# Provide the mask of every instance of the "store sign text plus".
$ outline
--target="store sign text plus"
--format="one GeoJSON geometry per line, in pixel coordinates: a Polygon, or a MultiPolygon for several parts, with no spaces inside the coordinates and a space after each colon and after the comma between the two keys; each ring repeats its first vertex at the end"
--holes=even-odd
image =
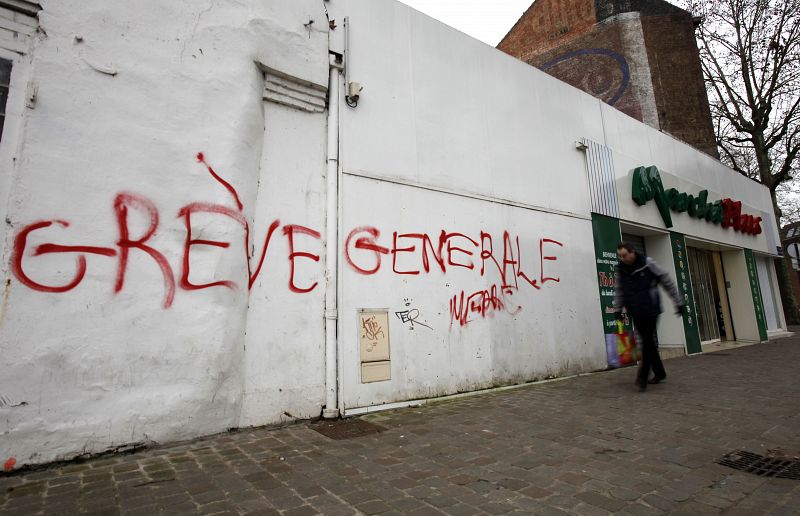
{"type": "Polygon", "coordinates": [[[673,187],[665,191],[657,166],[639,167],[634,170],[632,189],[632,198],[640,206],[645,205],[649,200],[654,200],[667,228],[673,227],[670,210],[680,213],[688,213],[692,218],[703,219],[726,228],[732,228],[736,231],[757,236],[762,232],[761,224],[762,218],[757,216],[742,213],[742,203],[728,198],[711,203],[707,202],[708,190],[701,190],[696,196],[679,191],[673,187]]]}

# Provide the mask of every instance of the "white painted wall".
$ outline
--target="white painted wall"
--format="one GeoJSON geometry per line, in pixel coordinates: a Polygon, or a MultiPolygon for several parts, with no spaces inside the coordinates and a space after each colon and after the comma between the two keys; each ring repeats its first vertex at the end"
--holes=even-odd
{"type": "MultiPolygon", "coordinates": [[[[29,77],[39,88],[35,107],[26,111],[19,132],[22,144],[17,153],[2,146],[3,166],[13,153],[18,165],[3,172],[9,222],[3,248],[2,275],[9,282],[0,338],[0,462],[15,456],[18,465],[49,461],[137,442],[163,442],[222,431],[231,427],[280,421],[285,410],[300,418],[318,414],[322,403],[323,359],[320,349],[322,287],[305,295],[290,293],[286,224],[296,224],[322,230],[325,113],[310,114],[275,106],[264,108],[262,67],[268,67],[324,88],[328,87],[327,22],[322,1],[266,2],[105,2],[101,0],[44,1],[40,20],[43,31],[35,45],[29,77]],[[192,283],[232,280],[238,288],[215,287],[191,292],[180,287],[186,228],[178,210],[193,202],[213,203],[237,211],[233,196],[195,159],[198,152],[237,190],[257,250],[272,219],[282,223],[272,240],[259,278],[248,296],[243,225],[224,215],[199,213],[192,217],[193,238],[231,242],[228,248],[193,245],[190,256],[192,283]],[[131,249],[123,290],[114,292],[119,259],[119,230],[113,204],[118,192],[130,192],[148,199],[160,215],[158,230],[146,243],[163,255],[177,284],[173,305],[164,310],[165,284],[157,262],[140,249],[131,249]],[[118,255],[113,257],[86,254],[86,275],[74,289],[60,294],[34,291],[10,272],[14,236],[33,222],[56,219],[68,222],[70,227],[54,225],[31,233],[23,262],[24,272],[40,283],[63,286],[75,275],[77,253],[33,256],[34,247],[44,243],[106,247],[118,255]],[[304,26],[311,16],[316,21],[308,31],[304,26]]],[[[149,224],[141,208],[130,207],[130,237],[141,236],[149,224]]],[[[296,283],[321,280],[321,269],[297,259],[296,283]]],[[[298,235],[296,249],[322,254],[322,241],[298,235]]],[[[21,111],[16,70],[11,115],[21,111]]]]}
{"type": "Polygon", "coordinates": [[[589,201],[583,154],[575,149],[574,142],[580,136],[602,141],[602,122],[596,112],[599,101],[515,59],[394,1],[338,0],[329,5],[333,18],[350,17],[349,79],[365,85],[357,110],[345,110],[343,119],[342,166],[345,172],[363,173],[402,182],[434,186],[588,217],[589,201]]]}
{"type": "MultiPolygon", "coordinates": [[[[591,225],[583,219],[550,214],[427,189],[346,175],[344,185],[344,226],[348,228],[370,225],[379,231],[378,245],[393,248],[393,234],[427,234],[437,247],[440,232],[464,234],[453,240],[452,245],[468,251],[452,253],[452,261],[474,268],[451,266],[445,249],[445,272],[434,263],[433,252],[427,251],[432,268],[426,273],[422,263],[422,246],[419,238],[399,238],[397,248],[415,247],[415,251],[383,256],[379,270],[373,275],[358,274],[353,267],[344,266],[341,306],[341,354],[345,408],[435,396],[604,368],[605,355],[594,271],[585,265],[593,262],[591,225]],[[388,309],[392,381],[360,384],[358,309],[388,309]],[[454,296],[459,307],[462,291],[466,297],[495,287],[501,305],[491,304],[485,313],[467,311],[469,322],[464,326],[452,313],[454,296]],[[507,265],[505,283],[496,264],[487,258],[483,276],[480,244],[482,231],[491,235],[495,259],[503,266],[503,231],[509,231],[512,252],[507,257],[522,265],[507,265]],[[557,260],[544,260],[544,275],[540,258],[540,239],[558,240],[563,246],[544,242],[544,256],[555,256],[557,260]],[[397,313],[419,310],[418,324],[404,323],[397,313]],[[540,285],[539,290],[514,273],[519,269],[540,285]],[[393,273],[394,257],[397,271],[420,271],[417,275],[393,273]],[[503,293],[502,284],[518,287],[503,293]],[[541,281],[541,276],[558,278],[558,281],[541,281]]],[[[348,257],[362,269],[373,269],[376,253],[349,246],[348,257]]]]}
{"type": "MultiPolygon", "coordinates": [[[[277,420],[317,417],[324,402],[323,384],[325,369],[323,338],[324,278],[321,265],[325,255],[323,240],[300,234],[295,235],[294,251],[311,253],[320,257],[320,263],[303,257],[295,260],[295,283],[298,288],[308,289],[317,281],[318,285],[310,294],[291,293],[288,286],[290,274],[287,258],[290,252],[286,236],[276,230],[271,240],[261,274],[249,298],[244,357],[244,392],[240,426],[262,425],[277,420]]],[[[289,224],[300,224],[324,234],[324,210],[325,203],[324,176],[326,137],[324,114],[302,113],[274,103],[266,103],[264,146],[260,170],[258,205],[255,213],[257,245],[262,243],[270,225],[277,219],[282,223],[280,232],[289,224]],[[303,151],[297,151],[300,142],[303,151]]]]}
{"type": "MultiPolygon", "coordinates": [[[[392,253],[385,255],[379,272],[365,277],[343,261],[340,329],[343,405],[349,408],[427,397],[605,367],[605,352],[597,288],[584,153],[575,149],[575,141],[584,136],[602,140],[602,123],[597,110],[597,100],[398,3],[350,0],[331,3],[335,18],[350,17],[349,78],[365,85],[357,108],[344,110],[342,150],[343,190],[343,238],[355,227],[370,226],[380,231],[379,245],[392,249],[394,234],[425,233],[436,243],[441,232],[458,232],[479,243],[481,231],[491,234],[495,254],[502,263],[504,230],[510,234],[516,260],[516,237],[520,239],[522,270],[541,283],[539,239],[561,241],[563,247],[545,243],[545,255],[554,254],[559,259],[543,261],[559,279],[532,287],[521,280],[512,283],[512,264],[505,282],[520,288],[502,301],[503,308],[472,316],[466,327],[450,316],[451,300],[464,292],[466,297],[504,284],[496,267],[487,262],[484,276],[479,273],[481,248],[462,237],[454,243],[474,254],[455,258],[476,268],[435,269],[412,276],[392,272],[392,253]],[[391,381],[360,384],[357,310],[383,308],[390,312],[391,381]],[[409,303],[432,329],[403,323],[396,316],[409,303]]],[[[399,271],[421,268],[420,241],[414,253],[396,254],[399,271]]],[[[362,269],[375,264],[374,251],[352,250],[362,269]]],[[[416,245],[406,238],[397,247],[416,245]]]]}

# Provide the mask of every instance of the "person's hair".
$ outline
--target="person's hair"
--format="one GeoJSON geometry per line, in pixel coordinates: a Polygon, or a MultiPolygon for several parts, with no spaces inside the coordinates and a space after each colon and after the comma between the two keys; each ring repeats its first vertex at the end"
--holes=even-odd
{"type": "Polygon", "coordinates": [[[624,249],[629,252],[636,253],[636,251],[632,245],[630,243],[626,242],[622,242],[618,245],[617,250],[624,249]]]}

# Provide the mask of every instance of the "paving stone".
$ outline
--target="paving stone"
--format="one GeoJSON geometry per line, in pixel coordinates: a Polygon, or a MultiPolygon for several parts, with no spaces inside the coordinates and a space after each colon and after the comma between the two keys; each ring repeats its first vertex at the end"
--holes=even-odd
{"type": "MultiPolygon", "coordinates": [[[[47,483],[48,487],[51,487],[65,485],[80,483],[81,481],[80,474],[68,474],[64,475],[52,476],[52,472],[48,471],[51,475],[51,477],[47,479],[47,483]]],[[[0,488],[2,487],[0,484],[0,488]]]]}
{"type": "Polygon", "coordinates": [[[389,504],[395,508],[401,512],[408,513],[421,507],[425,505],[422,501],[411,497],[393,501],[389,504]]]}
{"type": "Polygon", "coordinates": [[[210,503],[222,501],[226,499],[225,493],[220,490],[208,490],[198,493],[192,493],[191,496],[192,500],[199,505],[202,506],[210,503]]]}
{"type": "Polygon", "coordinates": [[[769,516],[796,516],[798,511],[798,505],[789,506],[779,507],[773,509],[768,512],[769,516]]]}
{"type": "Polygon", "coordinates": [[[508,506],[508,505],[497,502],[489,502],[479,506],[483,511],[489,514],[494,515],[499,515],[506,514],[513,511],[513,508],[508,506]]]}
{"type": "Polygon", "coordinates": [[[320,514],[316,509],[309,505],[302,505],[302,506],[282,512],[286,516],[312,516],[320,514]]]}
{"type": "Polygon", "coordinates": [[[553,494],[553,492],[549,490],[540,488],[536,486],[530,486],[520,491],[520,492],[532,498],[537,499],[542,499],[547,497],[553,494]]]}
{"type": "Polygon", "coordinates": [[[632,392],[630,368],[371,415],[364,418],[388,429],[379,435],[333,442],[301,424],[281,429],[252,429],[144,451],[52,467],[0,477],[0,514],[74,514],[82,509],[125,514],[304,514],[347,515],[361,513],[404,514],[604,514],[611,511],[623,514],[795,514],[800,503],[800,488],[796,481],[762,478],[713,463],[728,451],[742,449],[760,453],[780,449],[800,455],[800,414],[788,400],[800,399],[800,386],[793,380],[793,364],[800,360],[800,338],[729,350],[724,355],[669,359],[670,381],[641,395],[632,392]]]}
{"type": "Polygon", "coordinates": [[[483,513],[483,511],[477,507],[462,503],[457,504],[446,508],[446,514],[454,516],[472,516],[483,513]]]}
{"type": "Polygon", "coordinates": [[[557,495],[552,495],[541,501],[546,505],[552,507],[562,510],[570,511],[576,506],[580,503],[580,500],[573,496],[557,495]]]}
{"type": "Polygon", "coordinates": [[[509,490],[518,491],[523,489],[529,486],[530,484],[524,481],[512,478],[506,478],[497,482],[497,485],[509,490]]]}
{"type": "Polygon", "coordinates": [[[605,509],[608,511],[612,512],[621,510],[626,504],[620,500],[597,493],[593,492],[581,492],[576,494],[576,497],[582,501],[599,508],[605,509]]]}
{"type": "Polygon", "coordinates": [[[597,506],[585,503],[580,503],[572,509],[573,513],[580,516],[606,516],[612,514],[610,511],[597,507],[597,506]]]}
{"type": "Polygon", "coordinates": [[[366,502],[362,503],[355,506],[355,508],[365,514],[382,514],[391,511],[392,507],[388,504],[382,501],[378,500],[373,500],[366,502]]]}
{"type": "Polygon", "coordinates": [[[687,516],[692,515],[703,516],[707,515],[720,514],[721,510],[693,500],[678,503],[671,512],[676,514],[687,515],[687,516]]]}
{"type": "Polygon", "coordinates": [[[623,511],[616,514],[622,515],[643,516],[651,516],[663,514],[663,511],[650,506],[645,505],[641,503],[636,503],[632,504],[628,504],[623,511]]]}
{"type": "Polygon", "coordinates": [[[253,499],[234,502],[240,513],[246,514],[261,511],[272,511],[276,514],[280,512],[273,508],[269,502],[262,498],[255,498],[253,499]]]}
{"type": "Polygon", "coordinates": [[[590,476],[568,472],[558,476],[558,480],[577,486],[579,486],[590,480],[590,476]]]}
{"type": "Polygon", "coordinates": [[[407,513],[412,516],[436,516],[441,515],[446,513],[442,511],[432,507],[426,505],[407,513]]]}
{"type": "Polygon", "coordinates": [[[292,483],[292,488],[296,491],[298,495],[304,498],[309,498],[320,495],[325,493],[325,491],[322,487],[317,484],[313,483],[306,483],[296,484],[292,483]]]}
{"type": "Polygon", "coordinates": [[[224,513],[231,514],[235,514],[235,506],[225,501],[217,501],[203,505],[200,505],[197,509],[197,514],[220,514],[224,513]]]}
{"type": "Polygon", "coordinates": [[[358,513],[354,508],[347,506],[338,506],[334,507],[327,507],[321,512],[326,516],[351,516],[358,513]]]}

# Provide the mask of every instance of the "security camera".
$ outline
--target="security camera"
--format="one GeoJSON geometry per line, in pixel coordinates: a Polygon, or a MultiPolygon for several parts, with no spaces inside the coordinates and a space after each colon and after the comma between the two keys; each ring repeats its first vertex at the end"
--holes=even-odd
{"type": "Polygon", "coordinates": [[[356,82],[350,82],[348,85],[348,98],[353,102],[357,102],[359,98],[360,93],[363,89],[363,87],[360,83],[356,82]]]}

